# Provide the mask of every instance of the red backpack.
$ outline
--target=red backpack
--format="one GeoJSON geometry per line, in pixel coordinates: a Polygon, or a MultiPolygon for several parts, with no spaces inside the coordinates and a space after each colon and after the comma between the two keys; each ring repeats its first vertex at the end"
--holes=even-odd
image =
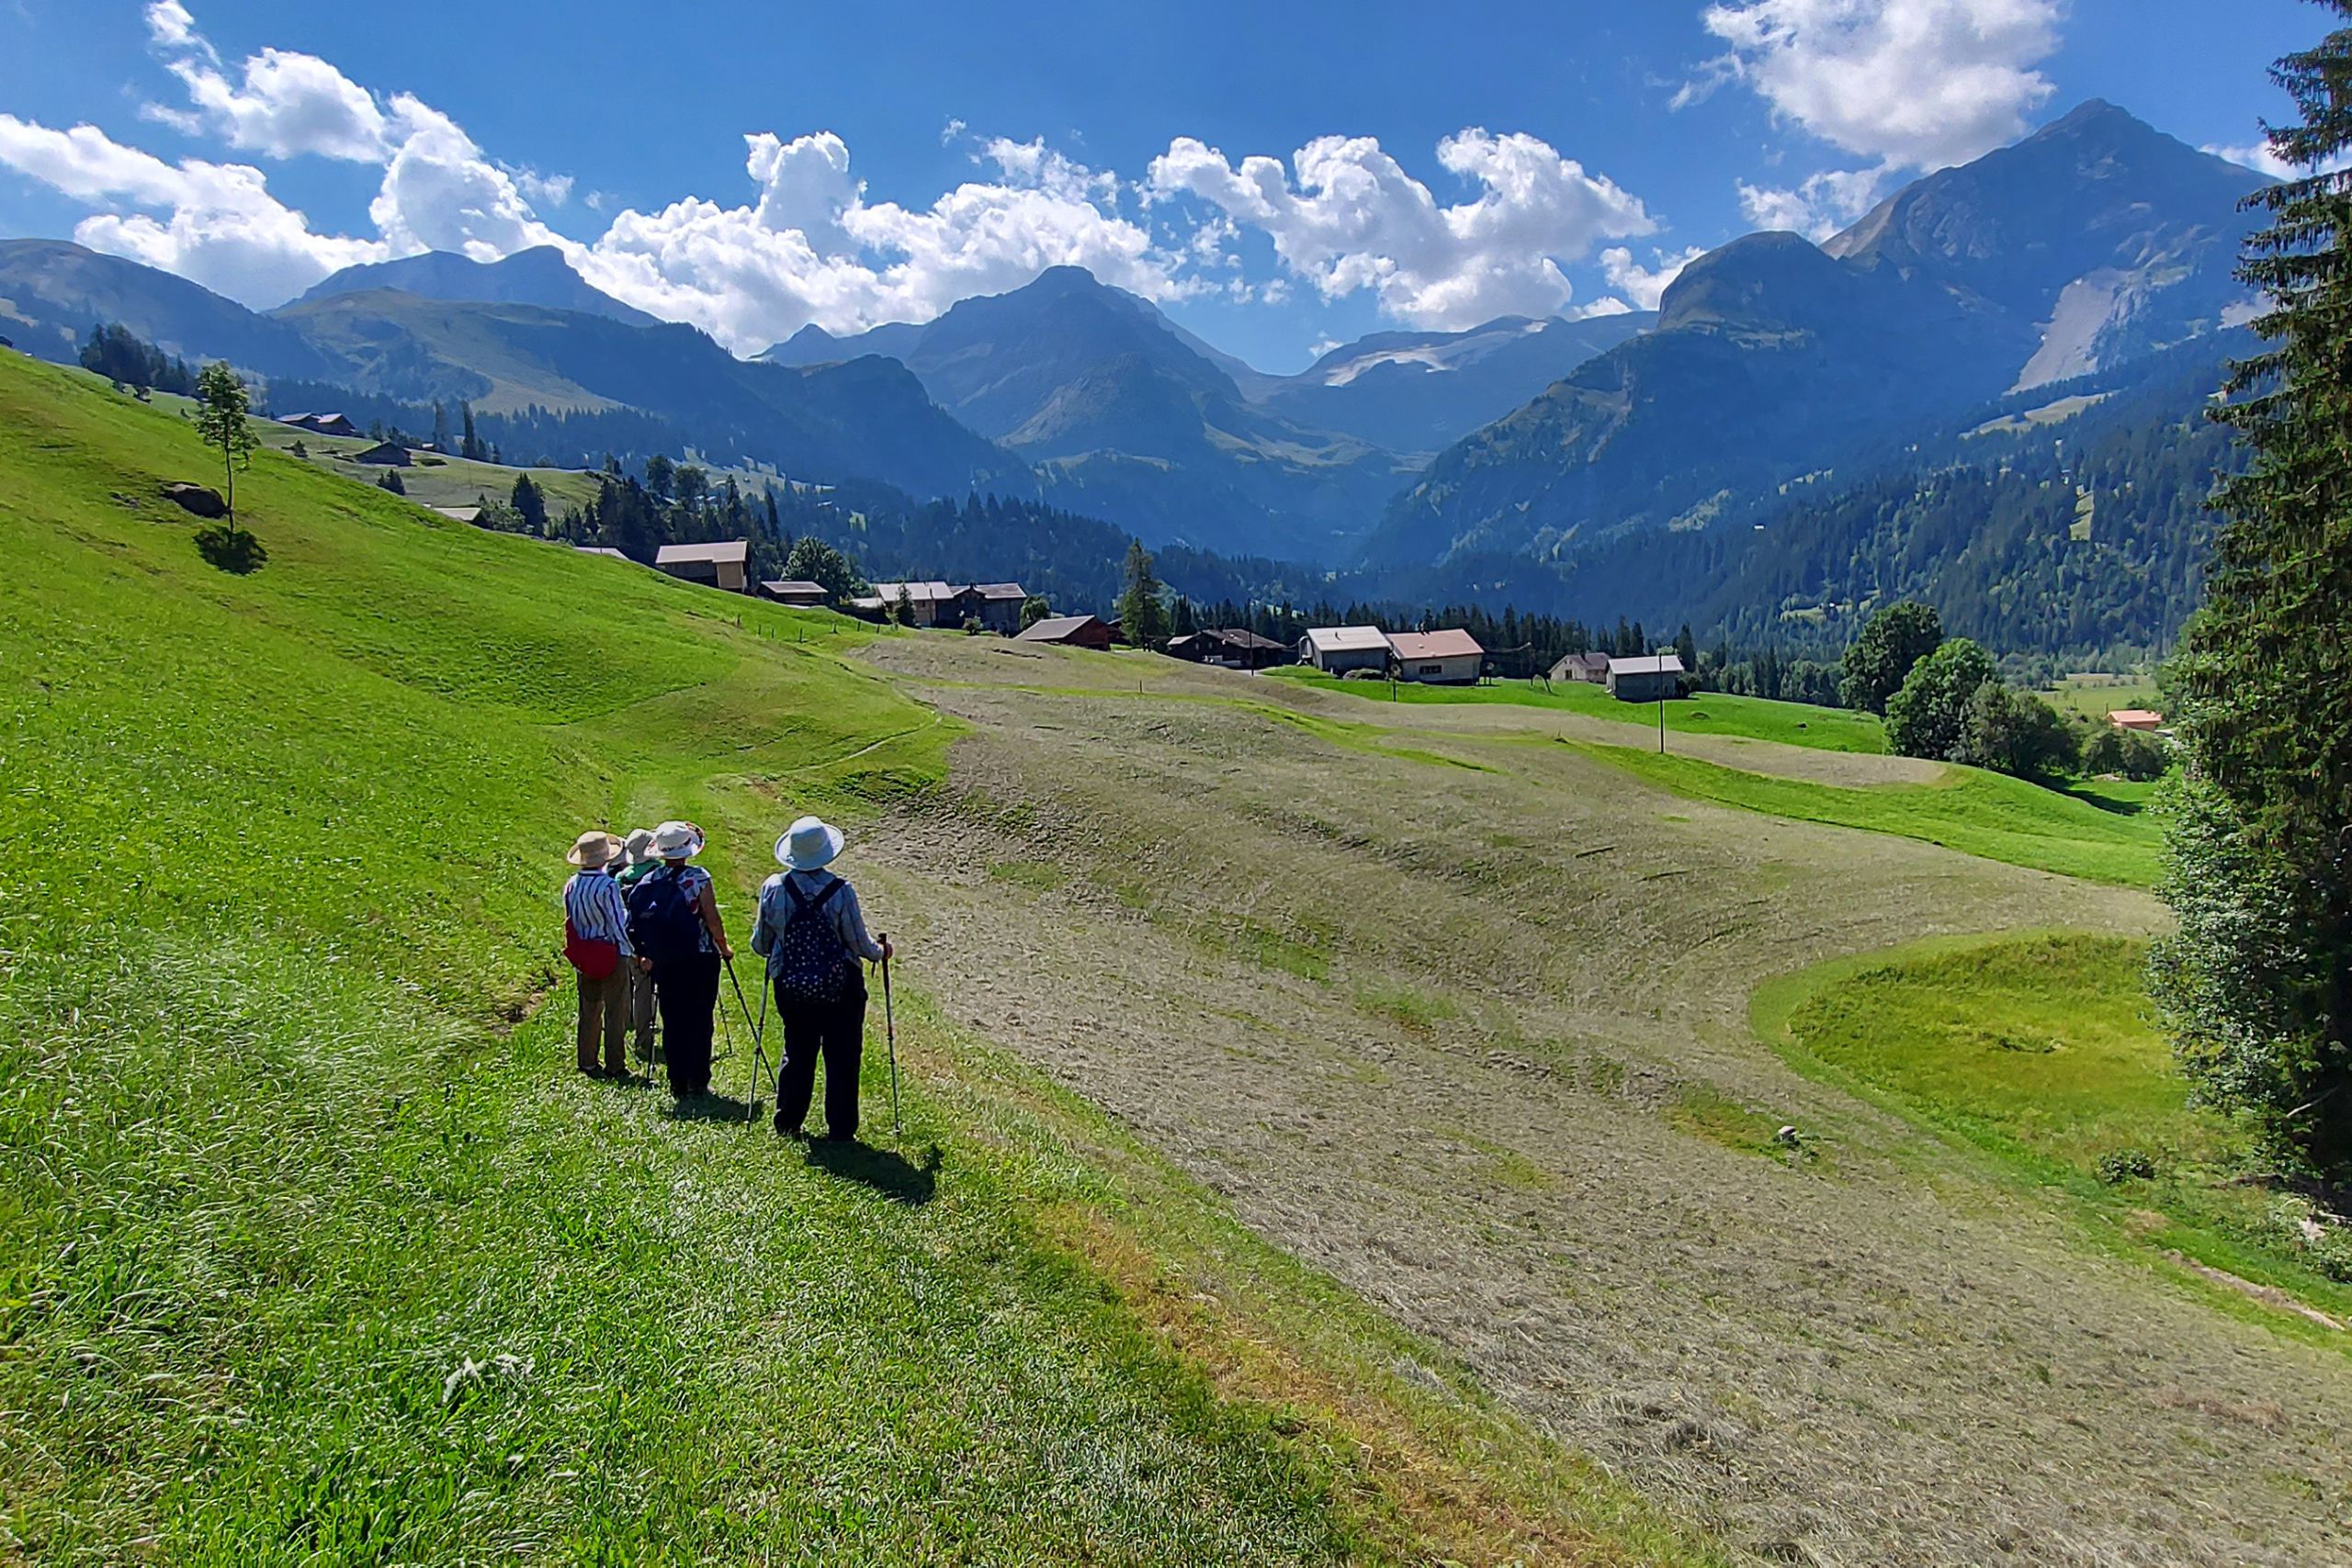
{"type": "Polygon", "coordinates": [[[609,978],[618,967],[620,960],[619,943],[609,940],[583,938],[579,932],[571,918],[567,897],[564,956],[583,979],[594,982],[609,978]]]}

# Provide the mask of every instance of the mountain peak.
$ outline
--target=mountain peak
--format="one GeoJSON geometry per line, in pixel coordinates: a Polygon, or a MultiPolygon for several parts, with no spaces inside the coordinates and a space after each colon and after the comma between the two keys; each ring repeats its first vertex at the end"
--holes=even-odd
{"type": "Polygon", "coordinates": [[[2066,114],[2027,138],[2028,141],[2106,123],[2152,129],[2129,111],[2104,98],[2093,97],[2082,102],[2066,114]]]}
{"type": "Polygon", "coordinates": [[[309,303],[345,294],[387,288],[440,301],[526,304],[597,315],[635,326],[659,325],[658,319],[618,301],[588,285],[557,247],[538,245],[485,264],[456,252],[427,252],[386,262],[356,265],[338,271],[306,291],[295,303],[309,303]]]}

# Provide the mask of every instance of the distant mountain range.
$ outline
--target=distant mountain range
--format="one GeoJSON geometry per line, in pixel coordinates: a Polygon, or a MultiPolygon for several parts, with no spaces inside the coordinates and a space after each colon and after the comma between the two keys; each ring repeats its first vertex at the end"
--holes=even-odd
{"type": "Polygon", "coordinates": [[[526,304],[605,317],[633,326],[660,325],[659,319],[611,298],[585,283],[557,248],[543,246],[518,252],[489,264],[450,253],[430,253],[377,264],[359,265],[338,271],[306,291],[297,303],[311,303],[337,296],[389,288],[435,300],[526,304]]]}
{"type": "MultiPolygon", "coordinates": [[[[2131,391],[2136,367],[2211,340],[2252,312],[2232,271],[2246,220],[2236,206],[2262,177],[2164,136],[2112,105],[2092,101],[2014,146],[1915,182],[1826,244],[1784,232],[1749,235],[1694,261],[1668,289],[1660,312],[1570,320],[1504,318],[1464,333],[1386,332],[1333,348],[1297,375],[1267,375],[1199,340],[1141,299],[1061,267],[1009,294],[964,300],[933,321],[838,337],[813,326],[745,362],[691,327],[659,322],[591,288],[550,248],[484,264],[440,254],[345,270],[275,312],[254,313],[173,276],[60,242],[0,241],[0,333],[41,356],[68,360],[93,322],[115,321],[174,354],[228,358],[262,377],[414,404],[468,399],[486,412],[548,411],[599,444],[631,431],[713,462],[775,468],[800,479],[876,481],[917,498],[992,493],[1104,520],[1153,544],[1289,560],[1358,586],[1557,604],[1600,581],[1642,602],[1643,560],[1715,575],[1672,587],[1685,602],[1720,607],[1722,586],[1753,565],[1749,542],[1726,534],[1702,550],[1645,551],[1640,540],[1752,527],[1797,486],[1816,497],[1888,479],[1929,437],[2004,398],[2065,383],[2131,391]]],[[[1826,502],[1804,534],[1812,558],[1834,559],[1848,513],[1826,502]]]]}
{"type": "Polygon", "coordinates": [[[1590,538],[1634,527],[1703,527],[1727,502],[1838,465],[1889,434],[1928,424],[2003,393],[2110,367],[2243,319],[2248,302],[2231,273],[2245,224],[2235,209],[2262,177],[2163,135],[2114,106],[2094,100],[2013,147],[1916,182],[1823,247],[1792,234],[1752,234],[1692,263],[1667,291],[1657,329],[1600,355],[1525,407],[1447,449],[1390,509],[1368,552],[1373,560],[1401,562],[1501,552],[1556,558],[1590,538]]]}

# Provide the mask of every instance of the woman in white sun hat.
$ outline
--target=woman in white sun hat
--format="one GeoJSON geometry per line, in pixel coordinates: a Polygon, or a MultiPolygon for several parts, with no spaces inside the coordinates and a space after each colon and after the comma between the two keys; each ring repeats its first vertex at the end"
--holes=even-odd
{"type": "Polygon", "coordinates": [[[705,846],[700,829],[684,821],[668,821],[654,829],[649,849],[661,864],[633,886],[628,897],[629,941],[641,970],[650,976],[659,1003],[663,1051],[673,1094],[682,1099],[699,1097],[708,1092],[711,1049],[722,962],[733,956],[716,902],[710,874],[689,863],[705,846]]]}
{"type": "Polygon", "coordinates": [[[798,1135],[808,1112],[820,1055],[825,1066],[827,1137],[838,1141],[852,1140],[859,1127],[858,1086],[867,993],[858,960],[878,963],[893,955],[892,945],[869,936],[856,893],[844,880],[826,869],[844,846],[842,832],[812,816],[794,822],[775,846],[776,858],[786,869],[763,885],[752,947],[763,957],[783,1030],[785,1048],[778,1074],[775,1126],[778,1134],[798,1135]]]}

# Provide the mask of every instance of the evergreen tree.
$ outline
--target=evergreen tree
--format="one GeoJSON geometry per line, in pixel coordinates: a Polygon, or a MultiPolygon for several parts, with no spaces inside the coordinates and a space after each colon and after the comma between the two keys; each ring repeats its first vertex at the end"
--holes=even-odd
{"type": "MultiPolygon", "coordinates": [[[[2205,1098],[2246,1112],[2276,1156],[2333,1184],[2352,1182],[2352,371],[2343,325],[2352,314],[2352,173],[2337,167],[2352,149],[2352,27],[2338,27],[2312,49],[2282,58],[2271,74],[2300,109],[2300,122],[2267,128],[2271,151],[2302,175],[2249,197],[2270,225],[2251,240],[2239,276],[2269,297],[2270,311],[2255,323],[2265,351],[2234,367],[2216,418],[2234,427],[2252,454],[2251,468],[2222,484],[2213,502],[2222,516],[2203,607],[2190,624],[2172,673],[2188,766],[2170,835],[2171,870],[2162,891],[2177,917],[2177,932],[2155,947],[2151,981],[2185,1070],[2205,1098]]],[[[2352,18],[2352,0],[2317,0],[2342,18],[2352,18]]]]}
{"type": "Polygon", "coordinates": [[[478,434],[474,416],[469,402],[460,401],[461,424],[460,457],[468,461],[482,461],[487,457],[486,450],[478,434]]]}
{"type": "Polygon", "coordinates": [[[535,535],[546,534],[547,514],[543,493],[526,471],[517,476],[510,498],[510,503],[524,532],[535,535]]]}
{"type": "Polygon", "coordinates": [[[377,483],[379,488],[395,494],[405,494],[405,484],[397,469],[387,468],[379,474],[377,483]]]}
{"type": "Polygon", "coordinates": [[[1873,615],[1844,658],[1845,675],[1841,689],[1847,707],[1884,715],[1889,711],[1889,700],[1903,688],[1915,665],[1942,644],[1945,636],[1938,611],[1924,604],[1906,600],[1888,606],[1873,615]]]}
{"type": "Polygon", "coordinates": [[[216,361],[204,367],[196,382],[195,428],[201,441],[222,455],[226,482],[225,499],[230,542],[234,545],[238,527],[234,502],[234,475],[241,468],[248,468],[260,442],[248,423],[249,397],[245,385],[226,363],[216,361]]]}
{"type": "Polygon", "coordinates": [[[1165,643],[1170,635],[1170,613],[1162,597],[1163,588],[1155,573],[1154,560],[1139,541],[1131,538],[1124,568],[1125,587],[1116,604],[1123,638],[1133,648],[1156,648],[1165,643]]]}
{"type": "Polygon", "coordinates": [[[435,448],[444,453],[451,451],[453,444],[447,409],[442,402],[435,400],[432,405],[433,421],[431,440],[435,448]]]}

